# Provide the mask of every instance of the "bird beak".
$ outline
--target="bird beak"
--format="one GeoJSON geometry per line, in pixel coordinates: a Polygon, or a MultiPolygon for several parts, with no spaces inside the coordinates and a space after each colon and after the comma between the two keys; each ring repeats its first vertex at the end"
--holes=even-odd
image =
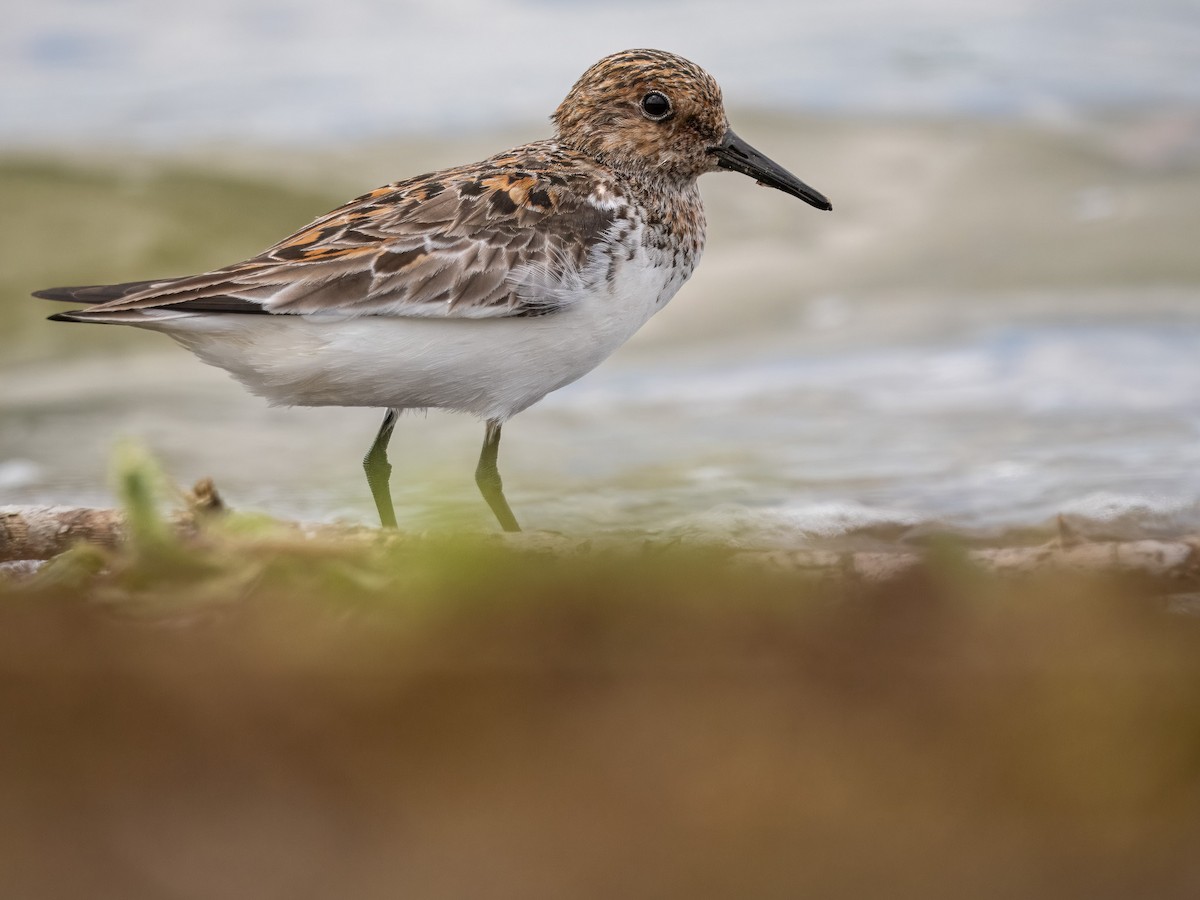
{"type": "Polygon", "coordinates": [[[828,199],[745,142],[730,129],[719,144],[708,151],[717,158],[717,166],[753,177],[760,184],[775,188],[800,199],[821,210],[831,210],[832,206],[828,199]]]}

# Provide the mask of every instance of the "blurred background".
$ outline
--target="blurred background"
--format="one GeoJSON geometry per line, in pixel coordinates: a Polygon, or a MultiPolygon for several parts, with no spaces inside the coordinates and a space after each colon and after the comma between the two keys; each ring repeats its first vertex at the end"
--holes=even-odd
{"type": "MultiPolygon", "coordinates": [[[[143,509],[143,526],[121,550],[79,546],[24,582],[0,574],[0,896],[39,898],[784,898],[1194,898],[1200,895],[1200,624],[1194,555],[1169,584],[1044,573],[1013,583],[973,573],[940,533],[997,543],[1045,542],[1059,513],[1085,535],[1129,538],[1200,530],[1200,8],[1194,0],[774,0],[580,3],[566,0],[204,0],[0,0],[0,503],[113,504],[108,462],[120,437],[143,443],[179,484],[210,474],[233,508],[315,520],[375,520],[359,461],[380,423],[377,410],[273,409],[157,334],[44,321],[59,306],[27,296],[40,287],[186,274],[246,258],[348,198],[392,180],[481,157],[550,132],[547,116],[589,63],[620,48],[657,45],[692,58],[719,78],[737,132],[833,200],[829,214],[730,174],[701,181],[711,223],[706,259],[672,304],[600,369],[518,417],[506,430],[500,468],[522,524],[567,534],[591,553],[536,553],[459,535],[496,529],[472,482],[482,426],[437,412],[400,421],[391,449],[401,527],[434,531],[429,541],[306,543],[233,519],[179,545],[163,538],[143,509]],[[709,538],[747,547],[932,545],[929,567],[880,589],[739,565],[688,541],[709,538]],[[658,537],[639,555],[640,541],[584,541],[603,534],[658,537]]],[[[126,473],[125,498],[153,493],[126,473]]]]}
{"type": "MultiPolygon", "coordinates": [[[[666,311],[599,370],[524,414],[506,430],[502,469],[511,502],[526,526],[563,531],[716,536],[746,545],[904,542],[947,527],[987,540],[1041,539],[1058,513],[1091,535],[1135,536],[1195,531],[1200,521],[1200,81],[1196,77],[1200,8],[1189,0],[1062,0],[1002,4],[957,0],[715,3],[450,0],[442,3],[111,0],[6,1],[0,45],[0,427],[0,502],[111,504],[106,462],[115,439],[134,435],[183,483],[211,474],[234,506],[311,519],[374,519],[358,462],[379,424],[373,410],[274,410],[156,334],[44,322],[55,306],[26,296],[38,287],[184,274],[246,258],[345,199],[384,183],[549,135],[548,115],[587,64],[631,46],[666,47],[699,62],[721,81],[735,129],[834,201],[829,215],[730,175],[703,179],[711,236],[701,268],[666,311]]],[[[436,413],[402,421],[392,446],[397,507],[408,528],[491,527],[471,479],[482,428],[468,419],[436,413]]]]}

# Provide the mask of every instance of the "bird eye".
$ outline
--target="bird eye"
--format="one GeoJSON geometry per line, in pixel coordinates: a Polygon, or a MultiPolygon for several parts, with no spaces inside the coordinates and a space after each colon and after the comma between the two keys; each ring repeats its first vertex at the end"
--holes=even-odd
{"type": "Polygon", "coordinates": [[[646,117],[656,121],[660,121],[666,118],[670,113],[672,108],[669,99],[663,94],[657,91],[651,91],[644,96],[641,101],[641,108],[646,117]]]}

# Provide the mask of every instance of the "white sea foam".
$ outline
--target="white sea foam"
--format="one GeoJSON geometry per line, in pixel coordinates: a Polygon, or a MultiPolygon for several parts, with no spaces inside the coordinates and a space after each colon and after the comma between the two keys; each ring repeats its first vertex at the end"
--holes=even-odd
{"type": "Polygon", "coordinates": [[[1125,539],[1162,534],[1173,534],[1194,529],[1200,521],[1200,500],[1194,497],[1171,496],[1147,494],[1129,494],[1101,491],[1063,503],[1061,510],[1064,518],[1077,530],[1094,535],[1098,534],[1125,539]]]}

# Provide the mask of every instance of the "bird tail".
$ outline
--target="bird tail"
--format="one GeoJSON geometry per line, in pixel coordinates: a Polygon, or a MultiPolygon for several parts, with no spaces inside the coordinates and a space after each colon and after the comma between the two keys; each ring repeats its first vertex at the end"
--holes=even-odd
{"type": "MultiPolygon", "coordinates": [[[[160,321],[166,318],[178,318],[187,313],[206,312],[267,313],[261,305],[236,296],[216,295],[181,301],[173,301],[160,307],[146,306],[135,309],[112,310],[104,309],[83,309],[54,314],[48,317],[51,321],[86,322],[110,324],[144,324],[151,319],[160,321]]],[[[48,288],[33,292],[33,296],[38,298],[98,306],[115,303],[142,292],[167,288],[178,282],[194,282],[195,276],[186,278],[171,278],[129,282],[107,285],[72,286],[48,288]]]]}

